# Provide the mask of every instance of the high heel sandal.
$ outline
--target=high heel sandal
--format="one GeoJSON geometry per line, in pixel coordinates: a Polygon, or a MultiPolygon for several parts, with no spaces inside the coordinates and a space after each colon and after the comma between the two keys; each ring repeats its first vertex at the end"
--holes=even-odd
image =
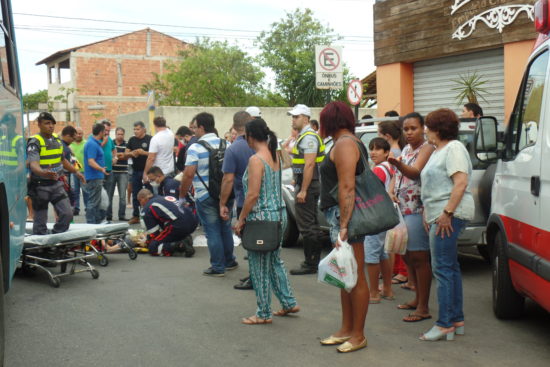
{"type": "Polygon", "coordinates": [[[446,332],[442,331],[437,325],[434,325],[427,333],[423,334],[420,338],[420,340],[427,341],[432,341],[445,340],[450,341],[454,340],[455,331],[454,328],[450,331],[446,332]]]}
{"type": "Polygon", "coordinates": [[[463,336],[465,333],[465,328],[464,324],[457,327],[455,322],[455,335],[458,335],[463,336]]]}

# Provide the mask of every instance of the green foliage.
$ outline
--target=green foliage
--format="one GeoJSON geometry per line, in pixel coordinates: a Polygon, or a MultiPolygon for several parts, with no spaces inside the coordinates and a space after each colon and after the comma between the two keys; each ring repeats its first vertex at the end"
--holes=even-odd
{"type": "Polygon", "coordinates": [[[40,91],[33,93],[24,94],[23,97],[23,105],[25,112],[27,112],[31,110],[38,110],[38,107],[39,103],[47,103],[48,101],[48,94],[47,90],[40,90],[40,91]]]}
{"type": "Polygon", "coordinates": [[[271,25],[271,31],[262,31],[255,44],[262,50],[259,59],[262,65],[271,69],[275,75],[275,88],[282,96],[289,107],[301,103],[311,106],[323,106],[328,100],[341,99],[345,100],[345,82],[343,91],[330,91],[315,89],[315,45],[330,45],[334,39],[341,39],[334,35],[332,29],[322,24],[313,16],[313,12],[309,9],[302,10],[297,9],[292,13],[287,13],[285,18],[271,25]]]}
{"type": "Polygon", "coordinates": [[[213,41],[206,39],[196,41],[198,42],[191,48],[181,53],[182,61],[169,63],[165,66],[168,71],[162,75],[154,74],[154,80],[142,86],[141,90],[145,95],[150,89],[154,91],[156,99],[161,105],[190,106],[243,106],[255,104],[265,105],[263,101],[276,104],[280,101],[263,89],[262,82],[264,75],[258,66],[254,64],[253,59],[236,46],[231,46],[226,42],[213,41]]]}
{"type": "Polygon", "coordinates": [[[488,93],[483,87],[488,81],[482,79],[482,76],[475,71],[473,74],[468,73],[464,75],[459,75],[459,79],[451,80],[459,86],[452,88],[452,90],[458,92],[456,99],[460,106],[466,98],[469,103],[475,103],[479,105],[478,98],[480,98],[488,104],[487,100],[482,95],[488,93]]]}

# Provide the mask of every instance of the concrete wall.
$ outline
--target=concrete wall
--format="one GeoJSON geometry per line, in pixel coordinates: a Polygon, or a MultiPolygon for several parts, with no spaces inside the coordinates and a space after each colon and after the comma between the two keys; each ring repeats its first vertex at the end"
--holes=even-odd
{"type": "MultiPolygon", "coordinates": [[[[208,112],[214,115],[217,130],[221,136],[232,127],[233,115],[237,112],[245,109],[245,107],[174,107],[160,106],[155,111],[155,116],[162,116],[166,118],[168,126],[175,132],[180,126],[184,125],[188,126],[193,117],[200,112],[208,112]]],[[[272,130],[276,133],[279,138],[287,138],[290,134],[291,124],[291,120],[287,113],[292,108],[284,107],[271,107],[269,108],[261,108],[262,116],[272,130]]],[[[116,127],[123,127],[126,131],[127,140],[133,133],[133,123],[136,121],[143,121],[149,128],[149,113],[146,109],[137,112],[119,115],[116,120],[116,127]]],[[[359,117],[368,114],[376,117],[376,109],[359,108],[359,117]]],[[[312,119],[319,119],[319,114],[323,108],[312,108],[312,119]]]]}

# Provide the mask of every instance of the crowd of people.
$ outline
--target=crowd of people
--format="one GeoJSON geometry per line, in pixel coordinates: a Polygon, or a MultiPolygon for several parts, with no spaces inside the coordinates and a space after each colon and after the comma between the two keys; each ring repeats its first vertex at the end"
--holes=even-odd
{"type": "MultiPolygon", "coordinates": [[[[134,135],[127,142],[124,128],[117,127],[114,141],[108,136],[112,125],[107,119],[94,125],[87,139],[81,128],[64,127],[60,138],[54,133],[55,119],[48,113],[41,113],[37,120],[40,132],[28,140],[27,151],[30,171],[29,194],[32,204],[35,234],[46,234],[47,204],[52,203],[57,214],[53,233],[67,231],[73,216],[81,213],[81,191],[87,223],[99,224],[113,220],[113,202],[115,187],[118,192],[118,220],[136,224],[142,219],[149,237],[148,248],[151,255],[170,256],[177,252],[193,257],[192,235],[199,223],[205,232],[211,265],[202,274],[218,278],[239,266],[234,253],[234,233],[240,236],[248,221],[271,220],[287,225],[285,205],[281,191],[281,172],[290,153],[293,176],[296,224],[303,240],[304,260],[298,268],[289,270],[291,275],[317,274],[323,245],[317,214],[321,208],[330,226],[331,243],[339,248],[338,238],[351,244],[358,265],[356,286],[349,292],[341,289],[342,321],[341,328],[320,342],[324,345],[338,345],[338,352],[351,352],[367,346],[364,327],[369,305],[394,300],[393,283],[414,291],[414,298],[396,307],[410,312],[402,321],[415,322],[431,319],[429,300],[432,276],[436,277],[439,312],[434,326],[421,336],[422,340],[450,339],[465,333],[461,277],[457,256],[457,237],[474,213],[474,202],[468,186],[472,165],[466,148],[457,140],[460,123],[456,114],[447,108],[434,111],[425,116],[413,111],[399,120],[383,121],[378,126],[378,136],[366,148],[355,135],[355,118],[350,108],[342,102],[330,102],[321,112],[319,122],[311,119],[311,108],[299,103],[288,112],[292,134],[281,145],[256,106],[234,114],[232,129],[222,137],[218,136],[213,115],[206,112],[197,114],[187,126],[179,127],[174,134],[163,117],[154,118],[155,135],[148,135],[143,121],[134,122],[134,135]],[[375,173],[402,214],[408,233],[407,251],[404,256],[384,253],[385,232],[368,236],[348,237],[348,225],[354,212],[356,177],[369,168],[375,173]],[[132,218],[126,219],[126,201],[131,192],[132,218]],[[331,151],[324,151],[327,137],[333,140],[331,151]],[[372,166],[365,166],[363,158],[371,156],[372,166]],[[338,189],[336,197],[329,193],[336,185],[338,189]]],[[[254,289],[257,300],[257,312],[241,321],[248,325],[272,323],[272,317],[300,312],[279,248],[271,252],[248,252],[249,275],[235,285],[235,289],[254,289]],[[274,313],[271,308],[271,291],[279,299],[282,308],[274,313]]],[[[466,104],[463,117],[477,117],[483,114],[480,107],[466,104]]]]}

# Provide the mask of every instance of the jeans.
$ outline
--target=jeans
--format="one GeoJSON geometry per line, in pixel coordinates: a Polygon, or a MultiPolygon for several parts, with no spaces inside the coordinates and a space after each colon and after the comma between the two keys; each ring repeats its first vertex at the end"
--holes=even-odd
{"type": "Polygon", "coordinates": [[[80,192],[82,188],[82,192],[84,204],[84,208],[87,208],[88,204],[88,194],[81,182],[76,175],[72,174],[71,175],[71,184],[73,188],[74,194],[75,205],[75,209],[80,210],[80,192]]]}
{"type": "Polygon", "coordinates": [[[88,201],[88,206],[86,212],[86,222],[90,224],[99,224],[102,220],[104,211],[100,210],[101,196],[101,191],[103,187],[103,179],[95,179],[86,182],[86,190],[89,196],[88,201]]]}
{"type": "Polygon", "coordinates": [[[108,190],[109,202],[109,206],[106,214],[107,218],[112,218],[112,212],[113,200],[115,188],[117,188],[119,196],[118,217],[119,219],[125,217],[126,201],[126,192],[128,184],[128,175],[125,171],[124,173],[111,173],[112,179],[112,185],[110,186],[110,190],[108,190]]]}
{"type": "MultiPolygon", "coordinates": [[[[232,229],[231,228],[231,210],[229,220],[222,220],[219,215],[219,202],[209,197],[202,201],[197,200],[196,204],[197,212],[204,229],[207,240],[207,244],[210,254],[210,260],[211,266],[215,271],[225,273],[225,267],[231,265],[235,262],[235,257],[233,253],[234,246],[232,229]]],[[[228,202],[226,207],[230,208],[233,206],[233,202],[228,202]]]]}
{"type": "Polygon", "coordinates": [[[138,219],[140,215],[140,211],[139,209],[140,205],[137,199],[137,195],[139,191],[143,188],[144,188],[143,181],[143,171],[136,171],[134,170],[131,177],[132,187],[132,196],[133,212],[132,216],[134,217],[138,217],[138,219]]]}
{"type": "Polygon", "coordinates": [[[436,325],[446,328],[452,327],[454,323],[459,322],[464,320],[463,307],[463,294],[461,273],[457,255],[457,240],[466,223],[464,220],[457,218],[452,218],[452,222],[453,231],[449,237],[441,238],[441,234],[435,235],[438,225],[434,223],[430,226],[429,238],[432,261],[432,267],[434,275],[437,281],[437,293],[439,308],[438,320],[436,321],[436,325]]]}
{"type": "Polygon", "coordinates": [[[111,220],[112,218],[112,201],[114,190],[115,185],[114,176],[112,172],[113,171],[108,171],[108,175],[105,175],[103,186],[105,189],[107,193],[109,200],[109,205],[106,211],[103,212],[103,217],[108,219],[106,220],[111,220]]]}

